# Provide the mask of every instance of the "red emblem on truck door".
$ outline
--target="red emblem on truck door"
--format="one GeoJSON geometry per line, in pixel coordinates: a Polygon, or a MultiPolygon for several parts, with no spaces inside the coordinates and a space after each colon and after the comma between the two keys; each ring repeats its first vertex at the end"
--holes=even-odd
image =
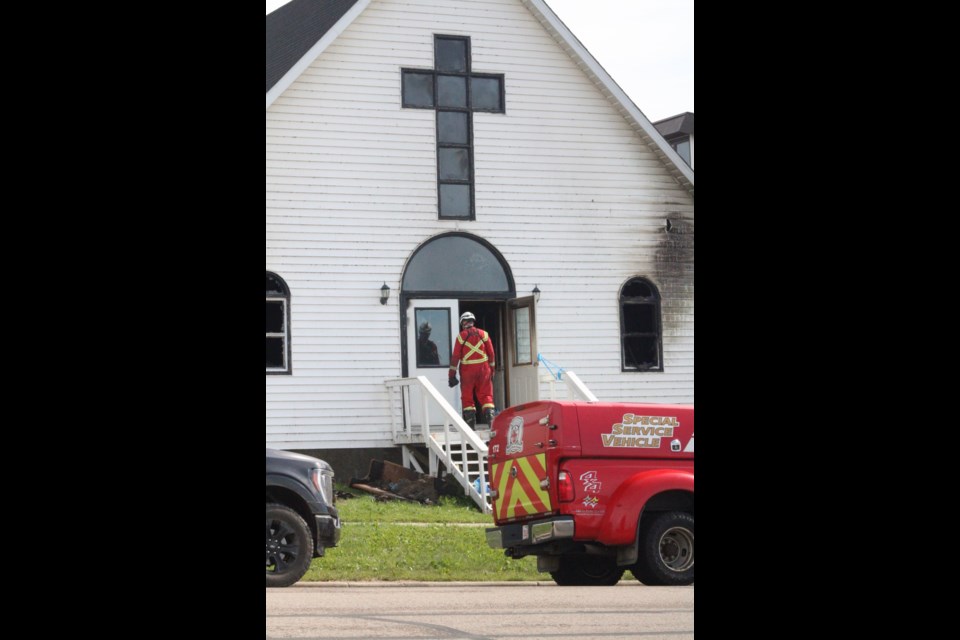
{"type": "Polygon", "coordinates": [[[524,422],[523,417],[517,416],[511,420],[508,430],[507,439],[506,454],[509,455],[516,453],[522,452],[523,446],[523,428],[524,422]]]}

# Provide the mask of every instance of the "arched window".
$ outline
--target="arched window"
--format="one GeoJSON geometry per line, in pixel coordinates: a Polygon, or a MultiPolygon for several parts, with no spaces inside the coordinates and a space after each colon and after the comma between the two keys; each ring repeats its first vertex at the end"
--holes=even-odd
{"type": "Polygon", "coordinates": [[[632,278],[621,289],[620,300],[622,363],[622,371],[663,371],[662,358],[662,340],[660,296],[655,286],[645,278],[632,278]]]}
{"type": "Polygon", "coordinates": [[[289,306],[290,296],[289,289],[284,280],[272,272],[266,272],[266,374],[291,374],[290,361],[290,333],[289,306]]]}
{"type": "Polygon", "coordinates": [[[402,282],[403,291],[408,294],[413,292],[420,293],[470,292],[476,294],[498,294],[509,297],[515,296],[514,282],[509,267],[498,252],[487,243],[476,237],[460,232],[450,232],[432,238],[417,249],[406,266],[402,282]]]}

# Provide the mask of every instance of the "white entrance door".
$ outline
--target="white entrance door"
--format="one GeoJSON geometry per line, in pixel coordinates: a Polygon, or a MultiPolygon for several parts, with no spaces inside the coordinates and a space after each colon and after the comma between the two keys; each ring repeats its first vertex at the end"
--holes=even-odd
{"type": "Polygon", "coordinates": [[[536,340],[535,299],[531,296],[507,301],[506,334],[504,344],[507,351],[507,357],[502,363],[507,371],[507,378],[509,385],[509,401],[511,406],[539,400],[539,366],[536,340]]]}
{"type": "MultiPolygon", "coordinates": [[[[456,299],[422,299],[410,301],[407,310],[406,335],[408,371],[409,377],[425,376],[458,413],[460,408],[460,386],[449,388],[448,383],[448,374],[454,339],[457,335],[459,307],[456,299]]],[[[413,426],[422,426],[422,403],[419,391],[411,391],[411,415],[413,426]]],[[[443,425],[444,419],[434,404],[430,409],[430,425],[443,425]]]]}

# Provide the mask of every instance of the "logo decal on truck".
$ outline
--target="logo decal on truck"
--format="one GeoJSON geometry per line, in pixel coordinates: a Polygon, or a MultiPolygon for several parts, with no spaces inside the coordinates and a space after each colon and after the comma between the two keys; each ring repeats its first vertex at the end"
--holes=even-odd
{"type": "Polygon", "coordinates": [[[523,429],[524,421],[521,416],[516,416],[511,421],[508,428],[506,452],[507,455],[521,452],[523,449],[523,429]]]}
{"type": "Polygon", "coordinates": [[[602,483],[598,479],[598,475],[596,471],[589,471],[582,474],[580,478],[583,484],[583,489],[585,493],[600,493],[602,483]]]}
{"type": "Polygon", "coordinates": [[[602,442],[604,447],[638,448],[661,448],[661,438],[669,438],[674,435],[674,431],[679,425],[678,418],[671,416],[638,416],[628,412],[623,417],[621,423],[612,424],[611,432],[601,434],[602,442]]]}
{"type": "Polygon", "coordinates": [[[583,505],[592,509],[595,508],[599,501],[599,499],[595,496],[587,496],[583,501],[583,505]]]}
{"type": "Polygon", "coordinates": [[[689,452],[693,453],[694,451],[694,434],[691,434],[691,438],[689,442],[684,450],[684,452],[689,452]]]}

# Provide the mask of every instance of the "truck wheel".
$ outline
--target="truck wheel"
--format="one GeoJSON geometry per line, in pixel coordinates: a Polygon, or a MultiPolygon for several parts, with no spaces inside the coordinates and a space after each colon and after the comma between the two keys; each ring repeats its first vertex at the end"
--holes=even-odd
{"type": "Polygon", "coordinates": [[[673,585],[688,585],[694,583],[694,515],[684,512],[674,511],[656,514],[655,516],[641,519],[639,535],[639,547],[638,562],[630,568],[636,579],[646,585],[654,586],[673,585]]]}
{"type": "Polygon", "coordinates": [[[310,565],[313,553],[313,541],[310,529],[298,513],[288,507],[278,504],[266,504],[266,587],[287,587],[298,581],[306,572],[310,565]]]}
{"type": "Polygon", "coordinates": [[[553,579],[559,586],[611,586],[618,583],[626,569],[617,566],[615,558],[590,555],[566,555],[560,557],[560,570],[550,573],[553,579]]]}

